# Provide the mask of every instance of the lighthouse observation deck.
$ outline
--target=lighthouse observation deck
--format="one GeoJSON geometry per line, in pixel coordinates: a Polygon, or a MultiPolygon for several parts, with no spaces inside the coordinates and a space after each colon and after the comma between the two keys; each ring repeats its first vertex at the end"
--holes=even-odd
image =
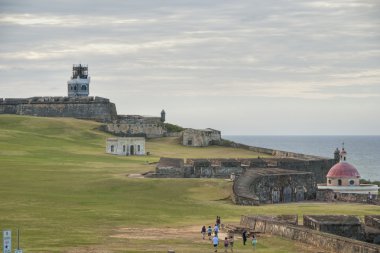
{"type": "Polygon", "coordinates": [[[74,64],[72,70],[72,74],[71,79],[67,82],[68,86],[68,96],[70,97],[85,96],[89,96],[89,88],[90,78],[88,75],[88,66],[83,64],[74,64]]]}

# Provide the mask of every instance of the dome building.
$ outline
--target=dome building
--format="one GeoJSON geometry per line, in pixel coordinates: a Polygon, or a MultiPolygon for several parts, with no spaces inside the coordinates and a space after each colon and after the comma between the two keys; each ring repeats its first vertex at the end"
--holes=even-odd
{"type": "Polygon", "coordinates": [[[358,170],[351,164],[347,162],[347,153],[343,146],[342,151],[337,150],[333,153],[336,159],[339,153],[339,162],[331,168],[326,176],[327,180],[327,184],[318,184],[318,190],[322,190],[329,189],[335,192],[343,193],[366,194],[370,193],[374,195],[378,194],[379,187],[377,185],[367,184],[360,184],[360,175],[358,170]]]}

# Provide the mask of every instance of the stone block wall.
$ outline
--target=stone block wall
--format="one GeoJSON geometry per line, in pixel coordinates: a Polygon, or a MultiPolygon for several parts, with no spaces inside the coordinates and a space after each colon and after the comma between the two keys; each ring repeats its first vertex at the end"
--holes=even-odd
{"type": "MultiPolygon", "coordinates": [[[[334,192],[333,190],[329,189],[324,189],[322,190],[318,190],[316,199],[319,201],[338,201],[349,202],[364,203],[368,203],[368,195],[366,194],[345,193],[334,192]]],[[[380,205],[379,196],[377,195],[372,195],[372,204],[375,204],[380,205]]]]}
{"type": "Polygon", "coordinates": [[[26,115],[46,117],[70,117],[84,119],[88,119],[105,122],[111,121],[117,117],[116,106],[112,103],[110,103],[108,99],[97,97],[81,97],[79,98],[75,97],[71,98],[67,97],[31,97],[33,98],[17,99],[8,98],[1,101],[0,106],[0,113],[26,115]]]}
{"type": "Polygon", "coordinates": [[[328,252],[343,253],[380,253],[380,246],[356,240],[343,237],[322,232],[299,226],[292,225],[277,221],[254,219],[256,218],[247,217],[241,220],[241,225],[245,226],[248,228],[254,228],[254,231],[264,233],[275,235],[294,240],[311,245],[317,248],[328,252]]]}
{"type": "Polygon", "coordinates": [[[303,225],[308,228],[320,231],[337,235],[358,240],[364,240],[365,236],[364,235],[364,231],[362,228],[360,220],[356,216],[338,215],[304,215],[303,220],[303,225]]]}
{"type": "Polygon", "coordinates": [[[259,199],[261,203],[283,202],[287,202],[308,200],[315,199],[316,193],[316,185],[314,177],[312,173],[293,173],[289,171],[288,174],[269,174],[258,177],[251,183],[250,187],[250,191],[255,193],[255,194],[259,199]],[[274,201],[272,198],[275,191],[277,191],[278,196],[278,200],[274,201]]]}
{"type": "MultiPolygon", "coordinates": [[[[267,166],[273,166],[285,169],[301,171],[313,172],[315,179],[317,183],[326,183],[326,176],[331,167],[337,162],[335,159],[303,154],[299,153],[277,150],[265,148],[251,146],[243,144],[228,141],[224,141],[223,146],[239,148],[250,150],[260,153],[271,155],[275,157],[270,159],[262,159],[267,161],[267,166]]],[[[262,167],[264,163],[259,159],[255,159],[255,161],[251,160],[256,164],[256,167],[262,167]]]]}
{"type": "Polygon", "coordinates": [[[133,124],[119,123],[110,123],[105,125],[105,131],[111,133],[118,135],[119,134],[123,135],[123,134],[127,135],[128,134],[143,134],[148,138],[156,138],[164,136],[167,132],[162,123],[154,123],[150,124],[140,123],[133,124]]]}
{"type": "Polygon", "coordinates": [[[205,130],[194,129],[188,128],[183,131],[182,138],[182,144],[185,146],[203,147],[216,144],[220,142],[221,140],[221,132],[217,130],[211,129],[203,129],[205,130]]]}
{"type": "Polygon", "coordinates": [[[380,230],[380,215],[366,215],[365,218],[365,225],[376,229],[380,230]]]}

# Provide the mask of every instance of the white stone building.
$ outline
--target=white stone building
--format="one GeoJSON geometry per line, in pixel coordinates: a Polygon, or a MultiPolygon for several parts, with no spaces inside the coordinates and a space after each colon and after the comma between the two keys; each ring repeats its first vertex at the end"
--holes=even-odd
{"type": "Polygon", "coordinates": [[[143,137],[119,137],[115,138],[108,138],[106,144],[106,153],[118,155],[145,155],[145,138],[143,137]]]}

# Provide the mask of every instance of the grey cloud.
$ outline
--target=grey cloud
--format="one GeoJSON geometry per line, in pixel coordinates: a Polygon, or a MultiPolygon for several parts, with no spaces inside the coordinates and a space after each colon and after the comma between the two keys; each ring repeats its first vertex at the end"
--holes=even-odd
{"type": "MultiPolygon", "coordinates": [[[[347,104],[367,99],[372,100],[379,97],[380,33],[378,28],[380,24],[380,4],[376,1],[250,1],[246,0],[230,1],[157,1],[153,0],[115,1],[84,1],[62,0],[52,2],[47,0],[21,1],[4,1],[0,1],[0,97],[19,97],[43,95],[66,95],[65,84],[70,75],[70,64],[80,62],[89,64],[89,71],[92,78],[91,94],[108,97],[116,102],[123,113],[131,111],[148,115],[154,106],[149,103],[138,103],[138,99],[146,102],[148,97],[154,105],[161,104],[174,114],[172,119],[189,123],[178,111],[186,109],[192,100],[202,101],[191,106],[205,122],[222,122],[215,107],[233,114],[235,109],[225,108],[224,101],[228,101],[235,108],[249,114],[258,107],[264,107],[275,116],[269,121],[276,125],[276,116],[281,117],[274,107],[288,107],[300,112],[299,121],[304,121],[305,114],[301,108],[279,103],[280,98],[284,104],[294,100],[304,103],[305,99],[309,100],[307,108],[311,111],[321,108],[322,103],[331,103],[338,99],[347,104]],[[209,111],[214,111],[216,118],[207,118],[209,111]],[[128,99],[135,100],[133,104],[123,105],[128,99]]],[[[254,130],[255,123],[253,119],[250,123],[254,130]]],[[[229,125],[225,125],[227,131],[232,131],[229,125]]],[[[327,115],[332,112],[323,107],[327,115]]],[[[372,112],[372,103],[367,109],[372,112]]]]}

